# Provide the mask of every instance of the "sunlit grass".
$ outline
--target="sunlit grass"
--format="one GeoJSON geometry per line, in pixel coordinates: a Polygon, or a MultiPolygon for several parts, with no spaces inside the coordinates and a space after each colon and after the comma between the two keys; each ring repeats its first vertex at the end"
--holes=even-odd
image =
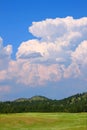
{"type": "Polygon", "coordinates": [[[0,130],[14,130],[12,129],[19,130],[87,130],[87,113],[20,113],[16,114],[0,114],[0,130]]]}

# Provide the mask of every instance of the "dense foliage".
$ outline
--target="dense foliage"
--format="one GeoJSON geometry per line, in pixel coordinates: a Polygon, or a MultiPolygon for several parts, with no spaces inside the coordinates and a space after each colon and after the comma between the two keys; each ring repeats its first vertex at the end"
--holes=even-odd
{"type": "Polygon", "coordinates": [[[77,94],[73,96],[60,100],[55,100],[49,99],[45,97],[41,96],[35,96],[29,99],[23,98],[18,99],[14,101],[12,101],[0,102],[0,113],[15,113],[30,112],[74,112],[72,113],[77,112],[87,112],[87,93],[82,93],[84,94],[77,94]]]}

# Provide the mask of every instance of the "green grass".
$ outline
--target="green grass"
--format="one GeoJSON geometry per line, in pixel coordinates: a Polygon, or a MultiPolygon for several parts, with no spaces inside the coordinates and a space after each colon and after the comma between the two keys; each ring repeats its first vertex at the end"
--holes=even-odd
{"type": "Polygon", "coordinates": [[[0,114],[0,130],[87,130],[87,113],[19,113],[17,114],[0,114]]]}

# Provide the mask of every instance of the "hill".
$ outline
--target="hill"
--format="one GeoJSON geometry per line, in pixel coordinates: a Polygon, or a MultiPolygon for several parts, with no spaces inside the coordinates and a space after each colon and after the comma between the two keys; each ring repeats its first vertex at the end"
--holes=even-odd
{"type": "Polygon", "coordinates": [[[13,101],[18,102],[31,101],[43,101],[44,99],[44,101],[48,100],[48,98],[44,96],[34,96],[30,98],[20,98],[13,101]]]}
{"type": "Polygon", "coordinates": [[[16,113],[21,112],[19,113],[24,112],[87,112],[87,91],[86,93],[78,94],[72,96],[61,100],[53,100],[43,96],[36,96],[29,98],[20,98],[13,101],[0,102],[0,113],[16,113]]]}

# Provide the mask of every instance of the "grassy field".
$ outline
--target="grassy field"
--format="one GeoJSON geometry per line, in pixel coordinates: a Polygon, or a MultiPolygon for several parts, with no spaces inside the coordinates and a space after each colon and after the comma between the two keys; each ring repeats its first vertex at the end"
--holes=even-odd
{"type": "Polygon", "coordinates": [[[87,130],[87,113],[74,113],[76,114],[70,113],[22,113],[18,114],[0,114],[0,130],[87,130]]]}

